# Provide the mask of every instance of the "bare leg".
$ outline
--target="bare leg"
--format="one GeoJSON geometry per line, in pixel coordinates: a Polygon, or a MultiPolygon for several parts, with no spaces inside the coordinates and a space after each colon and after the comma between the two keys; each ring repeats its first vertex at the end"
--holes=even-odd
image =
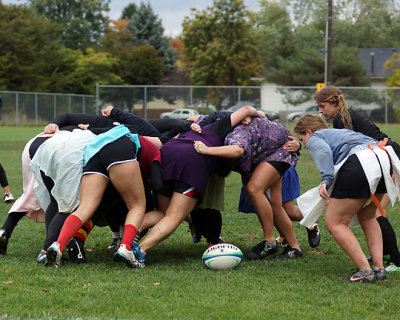
{"type": "MultiPolygon", "coordinates": [[[[370,270],[370,267],[365,255],[362,250],[358,241],[348,226],[355,213],[360,209],[367,199],[337,199],[331,198],[325,216],[325,223],[326,227],[338,243],[354,262],[358,269],[363,270],[370,270]]],[[[375,227],[369,224],[368,220],[372,219],[366,214],[361,211],[362,219],[362,226],[365,226],[368,234],[370,244],[379,242],[378,235],[374,232],[369,231],[375,227]]],[[[380,252],[374,252],[374,256],[378,256],[380,252]]],[[[377,267],[381,266],[383,262],[379,262],[377,267]]],[[[382,258],[382,248],[381,250],[381,260],[382,258]]],[[[376,250],[375,245],[373,249],[376,250]]]]}
{"type": "Polygon", "coordinates": [[[279,174],[274,167],[265,161],[257,166],[253,173],[251,178],[246,187],[248,194],[255,209],[260,223],[263,229],[264,236],[264,240],[270,242],[274,242],[274,226],[273,213],[271,205],[264,192],[281,178],[279,174]]]}
{"type": "Polygon", "coordinates": [[[281,185],[282,179],[280,179],[270,188],[271,198],[271,202],[273,213],[274,220],[274,224],[278,230],[280,230],[285,239],[289,246],[299,249],[299,245],[296,238],[293,227],[292,223],[288,215],[285,211],[282,206],[281,189],[281,185]]]}
{"type": "Polygon", "coordinates": [[[139,164],[136,162],[128,162],[115,165],[109,168],[109,175],[112,183],[121,196],[129,210],[126,217],[125,224],[130,224],[138,228],[139,228],[142,223],[146,207],[146,199],[139,164]]]}
{"type": "Polygon", "coordinates": [[[155,246],[161,242],[174,232],[179,225],[187,216],[194,208],[197,202],[197,199],[186,196],[179,193],[174,192],[169,205],[167,209],[164,217],[152,228],[150,232],[146,237],[140,244],[141,250],[147,251],[155,246]]]}

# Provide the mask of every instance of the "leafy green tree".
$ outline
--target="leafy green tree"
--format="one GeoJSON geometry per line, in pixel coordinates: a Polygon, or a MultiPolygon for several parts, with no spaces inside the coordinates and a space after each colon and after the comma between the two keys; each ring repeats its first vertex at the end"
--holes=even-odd
{"type": "Polygon", "coordinates": [[[48,20],[44,20],[40,17],[33,15],[31,9],[25,6],[5,5],[0,3],[0,90],[23,91],[64,92],[68,87],[68,77],[74,66],[75,54],[73,51],[62,46],[57,35],[58,24],[48,20]]]}
{"type": "Polygon", "coordinates": [[[254,30],[249,20],[249,14],[242,0],[215,0],[212,7],[207,7],[207,10],[199,11],[192,9],[192,17],[185,17],[183,24],[183,35],[184,47],[183,56],[189,63],[189,76],[193,85],[246,85],[250,83],[250,78],[255,75],[259,74],[260,69],[258,44],[254,30]]]}
{"type": "Polygon", "coordinates": [[[166,70],[172,68],[176,59],[174,51],[169,46],[169,40],[164,34],[164,29],[160,20],[153,10],[149,3],[145,4],[142,2],[130,19],[126,29],[131,33],[133,44],[139,46],[144,44],[155,48],[163,59],[164,63],[164,67],[166,70]]]}
{"type": "Polygon", "coordinates": [[[96,83],[107,85],[111,84],[116,85],[124,83],[122,79],[113,72],[118,68],[118,59],[113,58],[111,54],[104,52],[96,52],[92,49],[88,48],[85,53],[81,53],[76,62],[76,66],[74,71],[71,75],[71,86],[70,91],[76,93],[96,94],[96,83]]]}
{"type": "Polygon", "coordinates": [[[62,26],[61,33],[61,37],[64,45],[69,48],[84,50],[89,47],[97,44],[99,40],[103,35],[110,19],[102,13],[110,11],[108,5],[110,0],[82,0],[78,1],[74,0],[29,0],[32,8],[35,12],[44,16],[45,18],[58,23],[62,26]]]}

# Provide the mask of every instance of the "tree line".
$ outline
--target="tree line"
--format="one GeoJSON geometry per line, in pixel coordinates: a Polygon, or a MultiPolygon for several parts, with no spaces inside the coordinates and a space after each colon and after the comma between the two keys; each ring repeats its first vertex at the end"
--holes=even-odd
{"type": "MultiPolygon", "coordinates": [[[[108,18],[109,0],[29,0],[28,5],[5,5],[0,1],[0,90],[95,94],[95,83],[119,85],[189,84],[194,85],[254,85],[253,77],[260,76],[272,83],[289,86],[307,86],[322,82],[324,77],[324,57],[326,10],[326,0],[286,0],[280,1],[260,0],[260,9],[256,12],[249,11],[242,0],[214,0],[212,5],[203,10],[192,9],[191,13],[182,20],[182,34],[174,39],[165,36],[161,18],[155,13],[149,2],[129,3],[124,9],[119,20],[112,21],[108,18]]],[[[357,55],[358,48],[400,47],[400,15],[398,0],[335,0],[333,20],[333,84],[340,86],[369,86],[370,80],[357,55]]],[[[388,85],[398,85],[400,81],[400,54],[395,54],[385,66],[394,71],[387,81],[388,85]]]]}

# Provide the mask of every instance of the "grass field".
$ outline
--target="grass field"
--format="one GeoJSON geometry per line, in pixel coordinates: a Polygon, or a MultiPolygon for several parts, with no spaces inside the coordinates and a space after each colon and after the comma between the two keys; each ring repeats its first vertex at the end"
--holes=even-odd
{"type": "MultiPolygon", "coordinates": [[[[90,235],[86,244],[88,264],[76,265],[68,262],[60,269],[48,268],[35,263],[44,238],[44,225],[24,218],[16,228],[8,246],[7,256],[0,256],[0,319],[262,319],[399,319],[400,291],[400,274],[388,274],[388,279],[374,284],[351,284],[338,281],[338,277],[349,274],[354,268],[353,264],[328,233],[320,220],[322,238],[320,246],[313,250],[308,246],[306,229],[297,223],[293,224],[305,257],[292,261],[277,261],[270,259],[259,261],[243,261],[237,269],[215,272],[202,266],[201,257],[206,247],[204,240],[197,244],[193,244],[186,224],[181,225],[171,237],[147,254],[147,267],[141,270],[129,269],[124,265],[113,262],[112,253],[106,249],[111,240],[110,229],[96,227],[90,235]]],[[[262,240],[262,232],[255,215],[238,213],[237,206],[240,189],[240,177],[232,173],[227,180],[225,196],[225,211],[223,215],[223,238],[225,242],[232,243],[245,251],[262,240]]],[[[20,156],[25,143],[41,129],[29,127],[0,127],[0,161],[6,170],[12,191],[16,197],[22,193],[20,156]]],[[[320,175],[305,149],[298,165],[302,193],[319,183],[320,175]]],[[[398,204],[388,211],[388,216],[398,234],[400,234],[400,212],[398,204]]],[[[400,126],[389,126],[387,132],[395,140],[400,141],[400,126]]],[[[0,201],[0,224],[4,221],[10,206],[0,201]]],[[[364,249],[367,248],[359,227],[355,231],[364,249]]]]}

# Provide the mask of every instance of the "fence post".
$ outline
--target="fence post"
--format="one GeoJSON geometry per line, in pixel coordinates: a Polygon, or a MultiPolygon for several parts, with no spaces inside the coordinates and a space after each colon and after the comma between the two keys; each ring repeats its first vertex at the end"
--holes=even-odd
{"type": "Polygon", "coordinates": [[[37,93],[35,93],[35,124],[37,127],[38,123],[38,104],[37,97],[37,93]]]}
{"type": "Polygon", "coordinates": [[[68,95],[68,113],[71,113],[71,95],[68,95]]]}
{"type": "Polygon", "coordinates": [[[18,127],[18,119],[19,113],[18,115],[19,111],[19,95],[20,94],[16,93],[16,126],[18,127]]]}
{"type": "Polygon", "coordinates": [[[242,88],[238,87],[238,102],[241,102],[241,89],[242,88]]]}
{"type": "Polygon", "coordinates": [[[194,87],[190,86],[190,98],[189,96],[190,102],[189,100],[191,108],[193,108],[193,88],[194,87]]]}
{"type": "Polygon", "coordinates": [[[144,89],[144,102],[143,115],[144,119],[147,119],[147,86],[145,86],[144,89]]]}
{"type": "Polygon", "coordinates": [[[385,131],[387,131],[388,127],[388,89],[385,89],[385,131]]]}
{"type": "Polygon", "coordinates": [[[96,83],[96,115],[98,115],[99,103],[99,85],[100,84],[96,83]]]}
{"type": "Polygon", "coordinates": [[[56,105],[56,95],[54,95],[54,99],[52,100],[54,100],[53,104],[54,118],[56,118],[56,113],[57,115],[56,108],[57,108],[56,105]]]}
{"type": "Polygon", "coordinates": [[[83,99],[82,104],[82,113],[86,113],[85,102],[85,96],[83,96],[82,99],[83,99]]]}

